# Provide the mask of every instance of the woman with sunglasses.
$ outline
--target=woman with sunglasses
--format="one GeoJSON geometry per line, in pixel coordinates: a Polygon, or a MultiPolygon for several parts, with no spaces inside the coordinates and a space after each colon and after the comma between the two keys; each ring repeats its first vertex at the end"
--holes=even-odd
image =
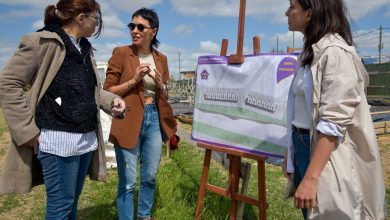
{"type": "Polygon", "coordinates": [[[368,82],[368,75],[354,46],[351,32],[343,0],[329,0],[325,1],[311,0],[290,0],[290,7],[285,13],[288,18],[289,31],[301,31],[304,36],[304,49],[299,58],[300,65],[293,81],[288,100],[288,150],[285,155],[283,170],[287,178],[293,178],[296,188],[294,196],[294,203],[296,208],[302,209],[304,219],[366,220],[371,219],[382,220],[386,218],[386,194],[382,172],[379,150],[365,92],[368,82]]]}
{"type": "Polygon", "coordinates": [[[133,43],[127,46],[118,47],[114,49],[113,54],[109,61],[104,86],[107,90],[123,97],[126,103],[126,115],[124,120],[113,120],[109,140],[114,143],[119,176],[117,198],[117,206],[120,220],[133,219],[134,211],[134,196],[137,174],[138,158],[140,162],[140,183],[138,199],[138,210],[137,215],[138,219],[151,219],[151,214],[156,186],[156,176],[160,161],[162,149],[162,143],[176,133],[176,123],[167,95],[166,83],[169,78],[168,64],[166,56],[156,50],[159,44],[157,37],[159,22],[158,15],[152,10],[143,8],[136,11],[132,16],[132,22],[128,25],[133,43]]]}
{"type": "Polygon", "coordinates": [[[5,67],[0,76],[0,97],[2,109],[8,125],[12,138],[11,146],[5,162],[0,181],[0,193],[5,194],[30,192],[33,186],[40,184],[44,181],[47,201],[46,206],[46,219],[77,219],[77,203],[83,187],[86,174],[89,173],[91,179],[102,181],[106,180],[106,166],[99,112],[99,107],[113,116],[119,116],[125,108],[125,103],[120,97],[99,88],[91,44],[86,39],[92,35],[99,36],[102,26],[100,6],[95,0],[61,0],[55,5],[46,6],[43,28],[22,38],[19,48],[5,67]]]}

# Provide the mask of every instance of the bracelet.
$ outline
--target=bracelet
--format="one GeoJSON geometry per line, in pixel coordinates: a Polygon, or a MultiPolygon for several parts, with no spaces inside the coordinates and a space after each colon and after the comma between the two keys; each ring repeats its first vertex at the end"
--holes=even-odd
{"type": "Polygon", "coordinates": [[[130,85],[130,81],[128,81],[127,86],[130,91],[133,87],[130,85]]]}
{"type": "Polygon", "coordinates": [[[165,83],[164,85],[163,83],[161,88],[159,87],[158,89],[161,91],[165,91],[166,88],[165,83]]]}

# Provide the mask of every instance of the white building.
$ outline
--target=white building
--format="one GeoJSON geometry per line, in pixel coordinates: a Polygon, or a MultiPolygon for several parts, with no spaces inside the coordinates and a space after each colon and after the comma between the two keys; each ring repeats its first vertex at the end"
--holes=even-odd
{"type": "MultiPolygon", "coordinates": [[[[113,147],[113,146],[108,140],[111,124],[112,119],[110,115],[106,114],[103,110],[100,110],[100,117],[103,135],[103,138],[105,146],[105,151],[107,162],[107,166],[110,170],[110,168],[114,168],[117,166],[116,162],[115,153],[113,147]]],[[[100,87],[103,87],[106,72],[108,65],[107,63],[101,62],[97,62],[97,68],[99,80],[100,87]]]]}
{"type": "Polygon", "coordinates": [[[102,87],[105,79],[106,69],[107,71],[108,64],[103,62],[97,62],[97,69],[98,73],[99,81],[100,86],[102,87]]]}

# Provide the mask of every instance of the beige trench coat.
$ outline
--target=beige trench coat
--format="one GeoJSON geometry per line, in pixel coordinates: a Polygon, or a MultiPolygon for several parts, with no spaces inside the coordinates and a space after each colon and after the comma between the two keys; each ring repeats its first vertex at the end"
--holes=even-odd
{"type": "MultiPolygon", "coordinates": [[[[311,152],[314,152],[318,133],[315,128],[320,119],[333,123],[344,136],[338,143],[322,172],[317,185],[317,196],[318,208],[308,210],[308,219],[325,220],[335,219],[340,220],[380,220],[385,219],[387,214],[386,205],[386,195],[377,140],[365,94],[365,90],[368,84],[368,75],[357,54],[354,47],[347,45],[340,35],[326,35],[317,43],[313,45],[314,57],[311,67],[313,84],[311,114],[311,152]]],[[[291,165],[293,158],[289,155],[288,163],[291,165]]],[[[289,149],[293,147],[290,142],[289,149]]]]}
{"type": "MultiPolygon", "coordinates": [[[[44,31],[30,34],[22,38],[19,48],[12,57],[3,70],[0,76],[0,98],[2,110],[6,120],[12,140],[6,158],[2,171],[0,179],[0,194],[25,193],[30,192],[32,187],[43,183],[42,174],[39,162],[33,152],[32,147],[23,145],[41,132],[35,124],[35,113],[37,105],[51,83],[59,69],[65,57],[65,47],[60,37],[56,34],[51,32],[44,31]],[[22,91],[25,87],[30,88],[27,93],[22,91]]],[[[102,132],[100,122],[100,116],[98,113],[97,117],[98,125],[96,130],[98,139],[98,149],[94,151],[89,170],[90,178],[95,180],[104,181],[107,175],[106,162],[103,145],[102,132]]],[[[100,107],[107,112],[111,112],[111,103],[115,95],[96,87],[95,92],[95,98],[98,109],[100,107]]]]}

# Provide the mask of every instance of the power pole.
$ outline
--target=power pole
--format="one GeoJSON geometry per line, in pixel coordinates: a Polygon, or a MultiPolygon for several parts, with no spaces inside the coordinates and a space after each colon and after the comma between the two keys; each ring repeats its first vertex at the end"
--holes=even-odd
{"type": "Polygon", "coordinates": [[[276,52],[277,54],[279,52],[278,45],[278,35],[277,37],[277,46],[276,49],[277,47],[276,52]]]}
{"type": "Polygon", "coordinates": [[[381,63],[381,56],[382,52],[381,54],[383,48],[382,39],[382,31],[383,29],[381,25],[379,29],[380,30],[379,37],[378,51],[379,53],[379,63],[381,63]]]}

